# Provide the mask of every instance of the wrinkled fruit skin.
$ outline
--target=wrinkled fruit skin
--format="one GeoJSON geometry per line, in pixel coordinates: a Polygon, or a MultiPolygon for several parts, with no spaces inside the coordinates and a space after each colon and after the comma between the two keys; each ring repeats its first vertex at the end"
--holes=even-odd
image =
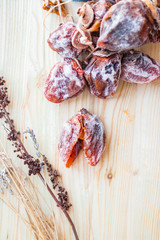
{"type": "Polygon", "coordinates": [[[150,32],[149,37],[149,42],[155,43],[160,42],[160,30],[154,30],[154,29],[150,32]]]}
{"type": "Polygon", "coordinates": [[[85,80],[83,76],[83,71],[81,67],[75,60],[67,58],[64,59],[64,60],[54,65],[50,72],[45,84],[44,91],[44,95],[46,99],[54,103],[59,103],[76,96],[81,93],[85,86],[85,80]]]}
{"type": "Polygon", "coordinates": [[[158,8],[156,8],[157,12],[155,19],[154,18],[154,23],[152,24],[152,28],[149,34],[149,39],[148,43],[149,42],[155,43],[160,42],[160,9],[158,8]]]}
{"type": "Polygon", "coordinates": [[[121,1],[111,7],[108,11],[103,18],[100,29],[100,37],[98,41],[98,47],[112,51],[122,51],[128,49],[134,48],[143,45],[147,40],[151,25],[146,14],[145,8],[143,2],[140,0],[128,0],[124,1],[121,1]]]}
{"type": "Polygon", "coordinates": [[[113,96],[117,89],[119,81],[121,69],[121,62],[120,55],[118,54],[114,54],[114,55],[107,57],[105,57],[93,56],[91,60],[85,70],[85,77],[88,83],[90,90],[91,94],[96,96],[100,98],[108,98],[112,96],[113,96]]]}
{"type": "Polygon", "coordinates": [[[155,80],[160,77],[160,65],[153,59],[147,55],[142,53],[138,51],[127,51],[123,56],[122,60],[122,64],[121,79],[128,82],[133,83],[141,83],[141,84],[145,83],[149,83],[155,80]]]}
{"type": "Polygon", "coordinates": [[[85,156],[88,162],[91,166],[96,166],[100,159],[100,158],[104,151],[106,144],[106,137],[103,125],[102,123],[97,116],[90,113],[85,109],[84,108],[80,110],[81,113],[83,118],[84,134],[83,146],[84,150],[85,156]]]}
{"type": "Polygon", "coordinates": [[[109,9],[112,5],[109,1],[105,0],[100,0],[98,1],[94,4],[92,8],[94,12],[95,16],[96,19],[98,20],[102,20],[105,14],[109,9]]]}
{"type": "Polygon", "coordinates": [[[76,58],[81,52],[81,50],[79,50],[72,45],[72,35],[76,29],[76,25],[75,24],[71,22],[66,22],[68,23],[62,24],[56,29],[56,30],[51,33],[48,39],[48,43],[50,47],[53,51],[55,51],[60,55],[64,57],[72,58],[76,58]]]}
{"type": "Polygon", "coordinates": [[[70,119],[66,122],[64,124],[60,137],[59,144],[59,148],[60,156],[66,167],[69,168],[72,164],[75,159],[82,148],[84,149],[84,153],[86,158],[88,162],[91,166],[95,166],[99,161],[101,156],[104,151],[106,143],[106,138],[103,125],[102,123],[97,116],[93,115],[90,113],[85,109],[81,109],[78,114],[75,115],[70,119]]]}
{"type": "Polygon", "coordinates": [[[81,135],[83,130],[82,127],[82,118],[80,114],[76,114],[78,115],[75,115],[70,119],[66,122],[65,122],[60,136],[59,145],[59,152],[62,159],[62,160],[67,168],[69,168],[70,167],[80,151],[82,147],[82,143],[79,139],[81,135]]]}

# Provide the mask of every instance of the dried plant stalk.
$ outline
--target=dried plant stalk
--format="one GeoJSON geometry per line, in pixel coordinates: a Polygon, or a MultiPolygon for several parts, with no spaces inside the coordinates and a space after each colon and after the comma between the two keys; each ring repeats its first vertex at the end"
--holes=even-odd
{"type": "MultiPolygon", "coordinates": [[[[7,139],[11,142],[13,147],[14,147],[14,152],[17,153],[17,158],[24,161],[24,164],[28,166],[29,172],[28,171],[29,176],[33,174],[34,175],[38,175],[40,179],[45,186],[48,192],[53,199],[57,205],[63,212],[67,220],[71,227],[76,240],[80,239],[79,238],[74,224],[70,216],[67,211],[70,207],[71,205],[68,200],[68,194],[63,187],[59,187],[59,192],[57,197],[52,190],[41,173],[42,169],[42,165],[39,159],[34,157],[30,154],[29,153],[22,142],[20,136],[20,132],[16,130],[14,123],[14,122],[11,118],[9,113],[6,109],[6,108],[10,103],[10,101],[8,97],[8,89],[5,85],[5,81],[2,76],[1,78],[0,76],[0,119],[4,120],[3,128],[4,127],[7,133],[7,139]]],[[[50,172],[49,177],[51,173],[51,175],[54,176],[54,179],[51,179],[52,182],[55,183],[55,179],[58,175],[57,174],[57,170],[56,172],[52,172],[52,168],[45,155],[43,155],[43,158],[45,163],[47,167],[47,171],[50,172]]],[[[55,189],[54,185],[52,189],[55,189]]]]}
{"type": "MultiPolygon", "coordinates": [[[[27,218],[21,215],[16,207],[11,203],[10,199],[11,199],[6,192],[0,194],[0,199],[18,215],[24,222],[27,226],[33,233],[36,239],[45,240],[57,240],[58,238],[57,232],[56,229],[54,216],[47,216],[42,209],[39,202],[42,197],[42,195],[38,192],[37,194],[37,189],[31,181],[21,169],[16,167],[13,163],[12,160],[7,157],[5,153],[0,152],[0,167],[3,168],[3,173],[4,171],[3,178],[5,179],[9,179],[9,183],[8,186],[11,190],[12,188],[13,196],[11,196],[16,198],[22,203],[28,217],[27,218]]],[[[51,213],[54,210],[50,210],[51,213]]]]}

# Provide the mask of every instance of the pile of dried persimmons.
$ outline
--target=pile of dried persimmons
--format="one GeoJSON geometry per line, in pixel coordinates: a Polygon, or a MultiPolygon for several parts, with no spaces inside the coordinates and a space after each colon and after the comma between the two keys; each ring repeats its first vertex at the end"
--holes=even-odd
{"type": "Polygon", "coordinates": [[[153,81],[160,77],[160,65],[153,59],[145,54],[134,49],[144,44],[151,42],[153,43],[160,42],[160,9],[157,1],[145,0],[123,0],[119,1],[109,0],[87,1],[77,12],[79,19],[77,24],[70,22],[62,24],[53,32],[49,35],[48,43],[51,49],[55,51],[63,57],[62,61],[55,64],[51,70],[47,79],[44,90],[45,97],[51,102],[58,103],[76,96],[83,91],[86,84],[89,86],[90,93],[100,98],[109,98],[116,92],[120,78],[125,81],[132,83],[148,83],[153,81]]]}

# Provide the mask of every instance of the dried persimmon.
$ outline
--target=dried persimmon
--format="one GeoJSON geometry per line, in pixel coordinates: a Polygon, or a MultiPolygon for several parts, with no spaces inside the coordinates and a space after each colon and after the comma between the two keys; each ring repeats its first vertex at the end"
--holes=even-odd
{"type": "Polygon", "coordinates": [[[47,99],[48,100],[54,103],[59,103],[63,101],[78,95],[79,94],[80,94],[85,86],[85,80],[83,75],[83,71],[81,67],[78,62],[78,61],[72,59],[66,58],[64,60],[54,65],[50,72],[45,84],[44,90],[44,94],[47,99]]]}
{"type": "Polygon", "coordinates": [[[56,30],[51,33],[48,39],[48,43],[51,49],[55,51],[59,54],[64,57],[75,58],[81,53],[81,50],[80,50],[76,48],[72,45],[72,35],[75,31],[76,30],[76,26],[75,24],[71,22],[66,22],[68,23],[62,24],[56,29],[56,30]]]}
{"type": "Polygon", "coordinates": [[[106,142],[106,136],[104,130],[103,124],[102,123],[97,116],[90,113],[85,109],[84,108],[79,111],[79,114],[74,115],[73,117],[66,122],[64,124],[63,128],[61,132],[59,143],[59,150],[62,160],[65,164],[65,165],[68,169],[72,164],[75,159],[82,148],[84,149],[84,153],[86,158],[87,158],[88,162],[91,166],[95,166],[99,161],[102,154],[105,148],[106,142]]]}
{"type": "Polygon", "coordinates": [[[85,77],[88,83],[91,94],[96,96],[100,98],[108,98],[112,96],[113,96],[117,89],[119,81],[121,68],[121,62],[120,55],[118,54],[113,54],[113,55],[106,57],[102,57],[94,55],[91,59],[85,70],[85,77]]]}
{"type": "Polygon", "coordinates": [[[72,118],[65,122],[63,128],[61,132],[59,143],[59,150],[62,161],[66,164],[64,165],[68,168],[70,167],[80,151],[82,147],[81,140],[79,139],[81,136],[83,131],[82,124],[82,116],[79,114],[77,114],[72,117],[72,118]]]}
{"type": "Polygon", "coordinates": [[[147,55],[141,52],[132,50],[124,53],[122,60],[121,76],[122,80],[132,83],[149,83],[155,80],[160,77],[160,64],[156,61],[147,55]]]}
{"type": "Polygon", "coordinates": [[[88,1],[81,6],[77,12],[79,18],[77,24],[73,23],[71,19],[67,22],[60,25],[50,36],[48,40],[49,46],[63,57],[69,59],[67,65],[65,58],[63,62],[55,64],[49,75],[45,87],[45,95],[48,100],[55,103],[59,103],[75,96],[81,92],[84,88],[86,79],[91,94],[103,99],[108,98],[114,95],[118,87],[120,74],[124,81],[141,83],[149,83],[159,77],[159,65],[155,60],[144,54],[133,50],[131,55],[130,50],[150,42],[155,43],[160,42],[160,15],[159,0],[98,0],[94,1],[88,1]],[[82,60],[83,71],[81,67],[75,68],[78,58],[82,60]],[[123,65],[121,75],[121,60],[123,65]]]}
{"type": "Polygon", "coordinates": [[[84,152],[88,162],[91,166],[95,166],[99,162],[100,158],[104,151],[106,144],[106,137],[103,125],[102,123],[96,115],[90,113],[85,109],[84,108],[80,110],[82,116],[83,122],[84,133],[83,146],[84,152]]]}
{"type": "MultiPolygon", "coordinates": [[[[140,46],[146,42],[151,28],[151,24],[147,16],[148,10],[147,6],[140,0],[128,0],[124,1],[120,1],[111,7],[108,11],[103,18],[100,29],[100,36],[97,46],[103,49],[107,49],[113,51],[122,51],[128,49],[134,48],[140,46]]],[[[149,17],[152,18],[152,16],[149,17]]]]}

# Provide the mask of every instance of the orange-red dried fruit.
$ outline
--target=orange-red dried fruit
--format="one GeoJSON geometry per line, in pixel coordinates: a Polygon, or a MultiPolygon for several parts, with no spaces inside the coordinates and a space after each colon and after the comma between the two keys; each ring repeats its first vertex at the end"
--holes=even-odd
{"type": "Polygon", "coordinates": [[[155,80],[160,77],[160,64],[156,61],[147,55],[141,52],[131,50],[133,51],[128,51],[124,53],[122,60],[122,69],[121,76],[122,80],[132,83],[149,83],[155,80]]]}
{"type": "Polygon", "coordinates": [[[100,37],[98,41],[98,47],[112,51],[122,51],[128,49],[134,48],[146,43],[151,28],[151,24],[152,18],[150,9],[140,0],[127,0],[125,1],[120,1],[111,7],[108,11],[103,18],[100,29],[100,37]]]}
{"type": "Polygon", "coordinates": [[[119,81],[121,68],[121,61],[120,56],[119,54],[115,54],[107,57],[93,56],[91,60],[85,70],[85,77],[89,85],[90,90],[91,94],[96,96],[100,98],[108,98],[112,96],[113,96],[117,89],[119,81]]]}
{"type": "Polygon", "coordinates": [[[81,50],[80,50],[76,48],[72,45],[72,35],[76,29],[76,25],[75,24],[71,22],[66,22],[68,23],[62,24],[56,29],[56,30],[51,33],[48,39],[48,43],[51,49],[55,51],[59,54],[64,57],[75,58],[81,53],[81,50]]]}
{"type": "Polygon", "coordinates": [[[85,109],[84,108],[80,110],[82,117],[83,121],[84,135],[83,145],[85,156],[86,157],[88,162],[91,166],[95,166],[99,162],[100,158],[104,151],[106,144],[106,137],[103,125],[102,123],[97,116],[90,113],[85,109]]]}
{"type": "Polygon", "coordinates": [[[85,109],[81,109],[79,113],[75,115],[64,124],[60,137],[59,144],[59,149],[60,155],[67,168],[70,167],[77,156],[82,147],[83,148],[84,148],[85,157],[87,158],[88,162],[91,166],[95,166],[98,163],[101,156],[105,148],[106,140],[104,129],[102,122],[100,121],[98,117],[90,113],[85,109]]]}
{"type": "Polygon", "coordinates": [[[44,94],[47,99],[48,100],[54,103],[59,103],[66,100],[71,98],[80,94],[85,86],[85,80],[83,75],[83,71],[81,67],[78,63],[78,62],[72,59],[66,58],[64,60],[54,65],[50,72],[44,87],[44,94]]]}
{"type": "Polygon", "coordinates": [[[81,140],[79,139],[81,136],[83,131],[82,124],[82,118],[80,114],[77,114],[72,117],[72,118],[65,122],[60,136],[59,145],[59,150],[62,161],[66,164],[64,165],[68,168],[70,167],[77,156],[82,147],[81,140]]]}

